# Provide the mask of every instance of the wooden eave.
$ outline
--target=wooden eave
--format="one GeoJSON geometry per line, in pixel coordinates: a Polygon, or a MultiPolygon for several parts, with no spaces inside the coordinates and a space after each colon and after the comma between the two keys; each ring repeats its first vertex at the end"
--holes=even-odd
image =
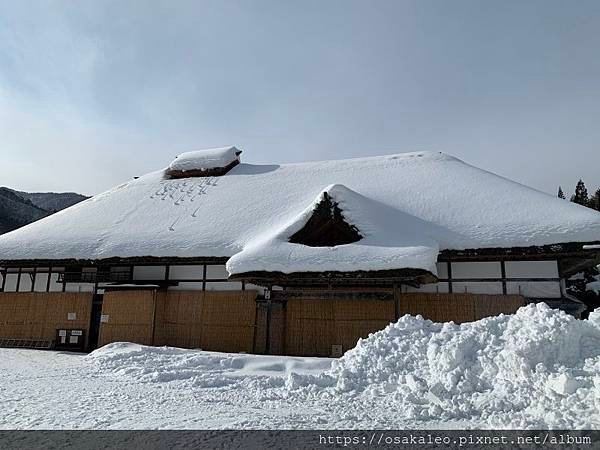
{"type": "MultiPolygon", "coordinates": [[[[441,250],[438,257],[439,262],[465,261],[532,260],[558,260],[561,276],[567,276],[600,263],[600,249],[583,249],[583,245],[599,245],[600,241],[583,243],[575,242],[541,246],[502,248],[493,248],[454,250],[441,250]]],[[[99,259],[0,259],[0,267],[46,267],[50,266],[59,267],[86,267],[144,265],[210,264],[225,264],[229,257],[166,257],[141,256],[137,257],[115,257],[99,259]]],[[[233,275],[230,279],[240,279],[247,276],[259,280],[296,280],[304,282],[311,280],[318,284],[323,283],[325,279],[334,282],[353,279],[363,283],[367,280],[399,279],[413,278],[419,274],[401,274],[397,271],[315,272],[307,272],[299,274],[284,274],[280,272],[268,272],[264,271],[233,275]]]]}
{"type": "Polygon", "coordinates": [[[255,271],[232,275],[229,279],[265,286],[277,285],[288,286],[329,286],[340,284],[347,286],[354,285],[381,285],[408,284],[417,286],[423,284],[437,282],[437,277],[428,271],[420,269],[399,269],[395,270],[359,271],[344,272],[338,271],[310,272],[296,272],[287,274],[279,272],[255,271]]]}
{"type": "Polygon", "coordinates": [[[500,259],[505,260],[545,260],[569,257],[577,257],[588,258],[596,256],[600,256],[600,250],[596,249],[583,249],[583,246],[600,244],[600,240],[591,242],[575,242],[552,244],[541,246],[515,247],[505,248],[501,247],[491,248],[476,248],[460,250],[441,250],[438,257],[438,262],[453,261],[496,261],[500,259]]]}
{"type": "Polygon", "coordinates": [[[225,264],[229,258],[227,257],[163,257],[142,256],[138,257],[115,257],[99,259],[28,259],[6,260],[0,260],[0,266],[11,267],[44,267],[53,266],[57,267],[68,266],[83,266],[88,267],[111,266],[146,265],[183,265],[204,264],[225,264]]]}
{"type": "Polygon", "coordinates": [[[236,166],[241,163],[238,158],[227,165],[223,167],[219,167],[210,169],[205,169],[185,170],[187,171],[179,170],[174,170],[168,169],[164,172],[167,179],[178,179],[183,178],[220,176],[224,175],[229,172],[232,168],[236,166]]]}

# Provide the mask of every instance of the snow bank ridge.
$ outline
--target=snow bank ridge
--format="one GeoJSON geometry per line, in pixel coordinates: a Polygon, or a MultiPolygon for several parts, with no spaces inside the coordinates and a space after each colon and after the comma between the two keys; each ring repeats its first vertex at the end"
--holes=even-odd
{"type": "Polygon", "coordinates": [[[434,323],[419,316],[407,316],[362,340],[326,370],[328,359],[225,354],[168,348],[145,347],[133,344],[112,344],[91,354],[87,358],[103,376],[124,377],[150,383],[179,382],[202,388],[219,388],[238,383],[236,388],[253,390],[259,398],[276,401],[283,399],[301,404],[313,401],[344,405],[346,401],[364,403],[366,412],[371,406],[375,414],[387,413],[415,423],[463,423],[462,421],[488,428],[587,429],[600,427],[600,313],[592,313],[589,320],[578,320],[561,311],[551,309],[545,304],[523,306],[515,315],[502,315],[460,325],[434,323]]]}
{"type": "Polygon", "coordinates": [[[459,325],[452,323],[441,324],[408,315],[379,332],[359,341],[356,347],[334,362],[330,371],[318,376],[289,375],[286,386],[297,395],[315,395],[322,391],[322,386],[340,394],[363,395],[370,397],[386,397],[399,409],[406,409],[411,418],[421,420],[456,420],[481,418],[492,427],[523,427],[586,428],[599,426],[600,370],[600,313],[592,313],[589,320],[578,320],[561,311],[553,310],[543,303],[520,308],[515,315],[502,315],[459,325]]]}

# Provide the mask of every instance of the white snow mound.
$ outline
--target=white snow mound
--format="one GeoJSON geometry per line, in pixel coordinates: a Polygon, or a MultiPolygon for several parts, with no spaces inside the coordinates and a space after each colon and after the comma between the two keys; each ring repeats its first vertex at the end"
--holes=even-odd
{"type": "Polygon", "coordinates": [[[599,295],[600,295],[600,280],[592,282],[586,284],[586,289],[587,291],[591,291],[599,295]]]}
{"type": "Polygon", "coordinates": [[[333,364],[331,370],[317,377],[302,375],[290,375],[287,386],[299,393],[318,393],[324,384],[342,395],[368,397],[385,401],[399,413],[418,420],[467,421],[490,427],[535,428],[587,428],[600,426],[599,400],[600,394],[600,313],[592,313],[589,320],[581,321],[541,303],[520,308],[515,315],[502,315],[459,325],[452,323],[441,324],[407,315],[383,330],[359,341],[357,346],[333,364]]]}
{"type": "Polygon", "coordinates": [[[226,147],[186,152],[179,155],[169,165],[170,170],[178,171],[205,170],[224,167],[239,159],[240,152],[235,146],[226,147]]]}
{"type": "Polygon", "coordinates": [[[187,389],[212,388],[249,392],[261,401],[269,401],[273,404],[327,405],[328,414],[346,418],[343,426],[406,426],[466,426],[480,428],[587,429],[600,427],[600,313],[591,313],[589,320],[578,320],[561,311],[550,309],[545,303],[520,308],[515,315],[502,315],[460,325],[434,323],[419,316],[404,316],[397,322],[359,342],[340,359],[285,357],[219,353],[118,343],[93,352],[88,357],[102,375],[151,383],[184,382],[187,389]],[[355,417],[349,411],[368,411],[368,417],[355,417]]]}
{"type": "MultiPolygon", "coordinates": [[[[586,285],[586,289],[587,291],[591,291],[598,295],[600,295],[600,275],[598,275],[594,277],[596,281],[591,282],[587,284],[586,285]]],[[[600,270],[600,264],[598,267],[597,265],[597,269],[600,270]]]]}

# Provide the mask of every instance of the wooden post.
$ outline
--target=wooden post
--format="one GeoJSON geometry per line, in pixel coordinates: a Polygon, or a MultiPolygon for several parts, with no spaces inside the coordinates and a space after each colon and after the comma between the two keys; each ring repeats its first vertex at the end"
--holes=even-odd
{"type": "Polygon", "coordinates": [[[50,291],[50,287],[52,272],[52,266],[49,267],[47,282],[46,285],[46,292],[48,292],[50,291]]]}
{"type": "Polygon", "coordinates": [[[502,287],[502,291],[505,296],[507,293],[506,271],[505,265],[505,261],[503,260],[501,260],[501,269],[502,287]]]}
{"type": "Polygon", "coordinates": [[[267,309],[266,314],[267,312],[266,323],[266,337],[265,354],[269,355],[270,354],[271,346],[271,312],[271,308],[272,302],[271,304],[270,294],[267,300],[266,305],[267,309]]]}
{"type": "Polygon", "coordinates": [[[19,266],[18,271],[17,280],[15,292],[19,292],[20,286],[21,276],[22,272],[22,268],[20,267],[19,266]]]}
{"type": "Polygon", "coordinates": [[[31,276],[31,284],[32,284],[31,288],[31,292],[34,292],[35,286],[36,277],[37,273],[37,267],[34,267],[33,269],[33,273],[31,276]]]}
{"type": "Polygon", "coordinates": [[[397,285],[398,284],[394,283],[393,288],[394,302],[394,306],[395,320],[398,321],[399,317],[399,296],[398,292],[397,285]]]}
{"type": "Polygon", "coordinates": [[[156,317],[156,301],[157,291],[155,288],[153,291],[153,301],[152,322],[152,330],[151,341],[151,345],[154,345],[155,341],[155,337],[156,317]]]}
{"type": "Polygon", "coordinates": [[[66,274],[68,269],[69,268],[65,266],[62,273],[63,273],[63,279],[62,288],[62,292],[65,292],[66,290],[66,274]]]}

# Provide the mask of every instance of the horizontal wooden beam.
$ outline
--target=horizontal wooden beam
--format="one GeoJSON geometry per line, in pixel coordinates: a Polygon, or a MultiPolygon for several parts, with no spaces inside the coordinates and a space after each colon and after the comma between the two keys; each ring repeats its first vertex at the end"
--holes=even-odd
{"type": "Polygon", "coordinates": [[[88,267],[138,265],[152,266],[161,265],[198,265],[207,264],[212,265],[221,264],[225,264],[229,258],[227,257],[161,257],[143,256],[141,257],[115,257],[100,259],[30,259],[8,260],[0,260],[0,266],[7,267],[43,267],[51,265],[57,267],[88,267]]]}
{"type": "Polygon", "coordinates": [[[600,250],[590,249],[583,249],[584,246],[598,244],[600,241],[594,241],[592,242],[576,242],[553,244],[541,246],[518,247],[506,248],[499,247],[495,248],[478,248],[458,250],[441,250],[438,257],[438,262],[453,261],[473,261],[524,260],[545,260],[550,259],[555,260],[559,257],[589,257],[596,254],[600,254],[600,250]]]}

